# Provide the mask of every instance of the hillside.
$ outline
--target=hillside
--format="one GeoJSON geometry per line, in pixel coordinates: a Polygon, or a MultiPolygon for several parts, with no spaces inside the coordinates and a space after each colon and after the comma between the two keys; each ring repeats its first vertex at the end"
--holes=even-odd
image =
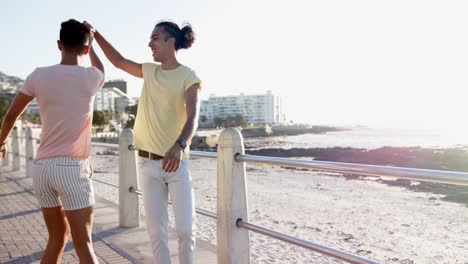
{"type": "Polygon", "coordinates": [[[0,73],[0,91],[13,89],[16,90],[24,81],[20,78],[14,76],[10,76],[1,72],[0,73]]]}

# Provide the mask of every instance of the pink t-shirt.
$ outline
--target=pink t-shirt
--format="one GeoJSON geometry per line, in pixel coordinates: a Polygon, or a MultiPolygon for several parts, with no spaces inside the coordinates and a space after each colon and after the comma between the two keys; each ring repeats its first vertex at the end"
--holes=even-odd
{"type": "Polygon", "coordinates": [[[104,74],[98,69],[94,67],[85,67],[77,65],[65,65],[59,64],[53,66],[37,68],[28,76],[19,91],[25,94],[36,98],[39,106],[42,126],[41,138],[41,142],[36,156],[36,160],[59,156],[68,157],[72,157],[84,159],[89,157],[91,148],[90,139],[92,123],[93,105],[95,95],[104,84],[104,74]]]}

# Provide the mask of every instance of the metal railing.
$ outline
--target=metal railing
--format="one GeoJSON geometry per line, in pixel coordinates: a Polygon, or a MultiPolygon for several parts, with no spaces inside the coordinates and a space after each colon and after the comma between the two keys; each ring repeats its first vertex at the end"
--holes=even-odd
{"type": "Polygon", "coordinates": [[[95,146],[102,147],[106,147],[112,149],[117,150],[119,149],[119,145],[117,144],[104,143],[96,142],[92,142],[92,145],[95,146]]]}
{"type": "Polygon", "coordinates": [[[343,251],[328,247],[308,241],[301,239],[268,229],[250,223],[244,222],[239,218],[236,223],[237,227],[241,228],[261,234],[295,245],[326,255],[351,263],[362,263],[375,264],[380,263],[370,260],[354,255],[348,253],[343,251]]]}
{"type": "MultiPolygon", "coordinates": [[[[347,261],[351,263],[379,263],[365,259],[339,250],[324,246],[279,232],[265,228],[238,219],[236,223],[237,227],[242,228],[280,240],[298,246],[339,259],[347,261]]],[[[217,158],[217,152],[191,151],[190,154],[192,157],[207,158],[217,158]]],[[[217,214],[208,210],[200,208],[195,208],[196,213],[210,218],[217,219],[217,214]]],[[[118,149],[118,144],[113,144],[93,143],[91,144],[94,146],[106,147],[114,149],[118,149]]],[[[139,195],[144,193],[140,190],[133,188],[135,187],[130,187],[129,192],[135,193],[139,195]]],[[[95,179],[95,181],[118,188],[120,186],[95,179]]],[[[134,146],[129,146],[129,149],[135,150],[134,146]]]]}
{"type": "MultiPolygon", "coordinates": [[[[373,176],[381,176],[419,181],[423,181],[468,186],[468,173],[461,172],[394,167],[336,162],[319,161],[313,160],[308,161],[285,158],[246,155],[244,152],[242,135],[236,129],[226,129],[221,133],[219,141],[218,152],[190,151],[192,157],[207,158],[218,158],[218,198],[217,205],[219,214],[200,208],[195,209],[197,213],[218,220],[218,261],[225,263],[249,263],[250,249],[248,235],[248,231],[259,233],[273,238],[351,263],[378,263],[337,249],[321,245],[259,226],[248,222],[245,177],[245,163],[249,162],[326,171],[373,176]],[[238,257],[234,261],[228,255],[234,254],[238,257]],[[238,229],[232,229],[233,225],[238,229]],[[235,235],[230,233],[239,232],[235,235]],[[235,252],[228,252],[227,249],[235,252]]],[[[144,194],[138,188],[135,147],[133,145],[133,132],[125,129],[120,136],[119,145],[99,142],[92,142],[93,146],[105,147],[119,151],[119,184],[116,184],[93,178],[93,180],[119,189],[119,205],[120,225],[131,227],[139,224],[138,199],[134,198],[144,194]]],[[[13,153],[13,169],[19,169],[19,162],[20,158],[26,162],[27,174],[29,175],[28,167],[34,158],[35,154],[33,141],[39,141],[33,135],[33,131],[28,128],[26,136],[19,136],[18,131],[14,131],[11,142],[13,153]],[[19,139],[26,139],[26,154],[19,147],[19,139]]]]}
{"type": "Polygon", "coordinates": [[[324,171],[343,173],[356,174],[370,176],[383,176],[395,178],[401,178],[418,181],[433,182],[437,183],[461,185],[468,186],[468,173],[451,171],[421,169],[398,167],[394,167],[373,165],[335,162],[310,160],[312,161],[297,160],[284,158],[237,154],[235,158],[237,162],[249,162],[276,165],[290,166],[300,168],[306,168],[324,171]]]}
{"type": "MultiPolygon", "coordinates": [[[[216,213],[213,212],[208,210],[199,208],[195,208],[196,213],[215,219],[217,219],[216,213]]],[[[143,195],[143,192],[140,190],[133,188],[135,187],[130,187],[129,192],[138,194],[139,195],[143,195]]],[[[167,203],[172,204],[170,201],[167,203]]]]}
{"type": "Polygon", "coordinates": [[[191,150],[190,153],[191,156],[203,158],[212,158],[216,159],[217,157],[217,153],[215,152],[198,151],[191,150]]]}
{"type": "Polygon", "coordinates": [[[103,184],[117,188],[119,188],[119,185],[109,182],[98,179],[97,179],[93,177],[92,180],[103,184]]]}

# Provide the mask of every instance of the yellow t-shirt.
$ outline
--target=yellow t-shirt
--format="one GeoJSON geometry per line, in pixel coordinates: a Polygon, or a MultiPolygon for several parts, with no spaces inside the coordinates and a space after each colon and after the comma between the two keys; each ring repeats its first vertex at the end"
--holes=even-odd
{"type": "MultiPolygon", "coordinates": [[[[176,141],[180,135],[187,119],[184,94],[186,90],[194,84],[199,83],[201,88],[201,82],[193,70],[183,65],[173,70],[163,70],[159,64],[151,63],[143,63],[142,68],[144,81],[138,107],[137,115],[134,127],[134,140],[135,146],[141,149],[163,156],[176,141]]],[[[189,159],[189,146],[187,146],[182,158],[189,159]]]]}

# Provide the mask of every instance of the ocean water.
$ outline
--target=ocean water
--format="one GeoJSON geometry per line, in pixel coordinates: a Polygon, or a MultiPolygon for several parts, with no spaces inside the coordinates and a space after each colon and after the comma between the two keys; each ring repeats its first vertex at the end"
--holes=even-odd
{"type": "Polygon", "coordinates": [[[286,136],[266,138],[262,138],[246,139],[246,145],[252,144],[261,148],[316,148],[345,147],[375,149],[386,146],[395,147],[412,147],[435,148],[468,148],[468,131],[435,129],[404,129],[388,128],[366,127],[354,127],[347,131],[333,132],[322,134],[306,134],[294,136],[286,136]],[[262,141],[268,141],[268,146],[262,146],[262,141]]]}

